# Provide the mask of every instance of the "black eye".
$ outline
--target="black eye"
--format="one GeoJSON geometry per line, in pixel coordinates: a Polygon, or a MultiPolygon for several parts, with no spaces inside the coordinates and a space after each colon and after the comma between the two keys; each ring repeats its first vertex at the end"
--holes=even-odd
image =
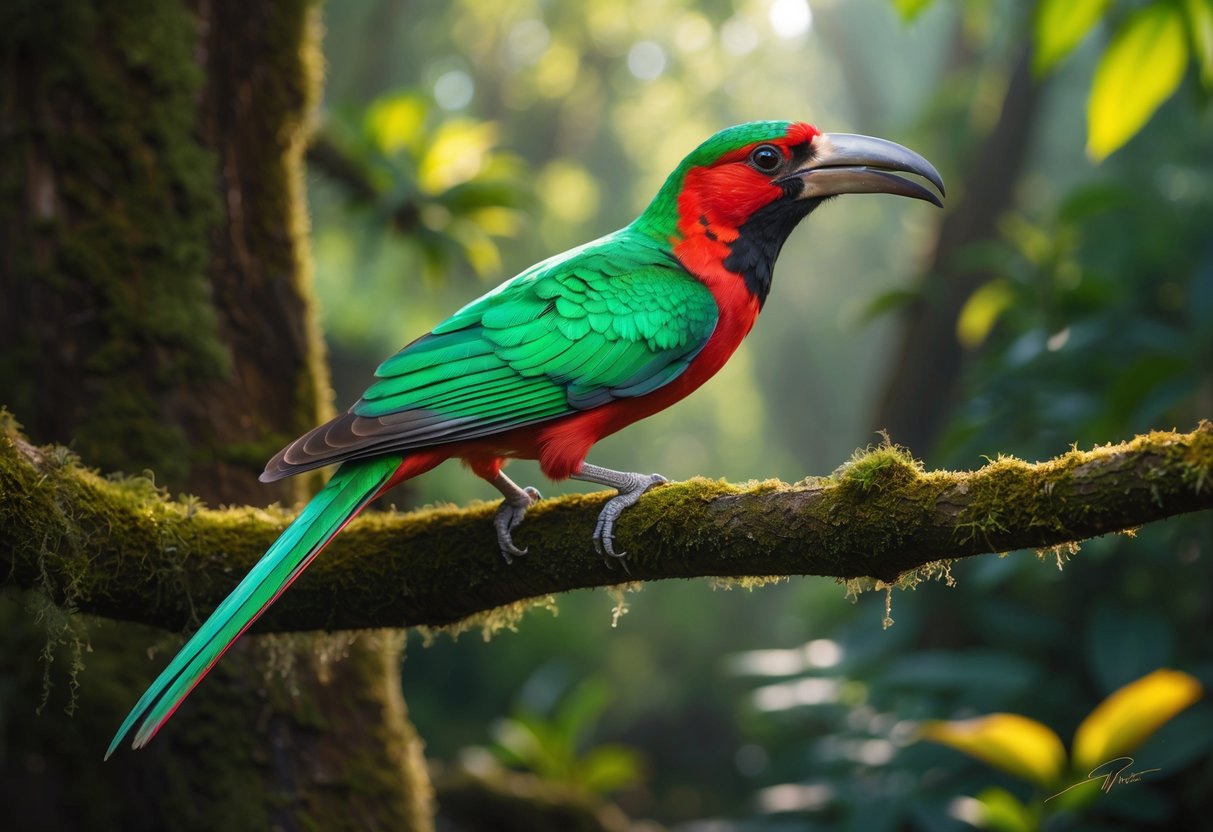
{"type": "Polygon", "coordinates": [[[752,151],[749,158],[750,162],[757,170],[768,173],[773,172],[782,164],[784,158],[782,153],[772,145],[761,145],[752,151]]]}

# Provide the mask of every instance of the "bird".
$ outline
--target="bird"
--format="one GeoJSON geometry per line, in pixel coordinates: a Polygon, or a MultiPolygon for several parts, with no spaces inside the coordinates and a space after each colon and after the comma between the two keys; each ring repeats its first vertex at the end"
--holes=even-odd
{"type": "Polygon", "coordinates": [[[333,464],[341,466],[157,677],[126,717],[105,754],[107,760],[137,724],[131,746],[145,747],[234,641],[278,598],[350,520],[386,490],[455,457],[501,492],[503,498],[494,518],[497,546],[507,562],[526,553],[512,535],[541,493],[507,478],[502,466],[511,458],[535,459],[548,480],[577,479],[617,490],[602,509],[590,539],[608,562],[624,557],[614,546],[615,521],[648,490],[667,481],[663,476],[610,470],[585,461],[595,442],[684,398],[718,372],[750,331],[770,292],[776,259],[792,230],[824,201],[846,193],[887,193],[943,205],[944,182],[931,162],[900,144],[860,134],[826,133],[803,121],[760,121],[731,126],[711,136],[681,161],[640,216],[620,230],[542,261],[470,303],[381,363],[370,386],[349,410],[290,443],[268,462],[260,478],[267,482],[333,464]],[[913,174],[935,187],[937,193],[899,173],[913,174]]]}

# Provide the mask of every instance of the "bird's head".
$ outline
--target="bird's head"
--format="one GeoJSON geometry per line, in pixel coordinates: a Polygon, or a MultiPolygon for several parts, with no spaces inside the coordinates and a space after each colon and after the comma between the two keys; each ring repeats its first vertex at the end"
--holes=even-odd
{"type": "Polygon", "coordinates": [[[896,143],[862,135],[821,132],[811,125],[799,122],[756,122],[731,127],[712,136],[683,160],[635,225],[671,244],[676,255],[693,274],[712,281],[741,277],[750,293],[761,303],[768,292],[774,262],[791,230],[826,198],[847,193],[887,193],[921,199],[943,207],[939,197],[922,184],[896,174],[910,173],[923,178],[944,194],[943,180],[932,164],[918,154],[896,143]]]}

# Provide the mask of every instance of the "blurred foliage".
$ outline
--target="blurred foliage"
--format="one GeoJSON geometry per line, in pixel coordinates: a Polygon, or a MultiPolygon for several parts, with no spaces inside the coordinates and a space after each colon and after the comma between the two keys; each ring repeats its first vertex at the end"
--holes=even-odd
{"type": "Polygon", "coordinates": [[[1005,789],[986,790],[976,798],[982,809],[977,813],[978,825],[1003,832],[1033,832],[1049,822],[1050,815],[1059,812],[1078,813],[1103,794],[1110,794],[1114,788],[1140,782],[1143,776],[1163,771],[1160,767],[1141,769],[1130,755],[1165,723],[1202,696],[1201,684],[1190,675],[1162,668],[1115,691],[1080,723],[1074,735],[1073,753],[1069,761],[1060,738],[1044,724],[1016,714],[997,714],[960,721],[934,721],[922,726],[922,738],[959,750],[1034,785],[1039,790],[1029,803],[1023,803],[1005,789]]]}
{"type": "MultiPolygon", "coordinates": [[[[317,278],[343,406],[358,396],[376,362],[512,272],[627,223],[686,151],[721,126],[755,118],[808,118],[824,128],[880,134],[916,147],[940,167],[953,195],[966,186],[957,174],[997,117],[1012,66],[1029,47],[1048,95],[1028,164],[996,240],[960,253],[989,276],[960,313],[954,332],[967,357],[963,388],[931,464],[969,468],[1003,451],[1029,459],[1213,416],[1213,136],[1208,105],[1213,37],[1208,0],[986,2],[739,0],[592,3],[358,0],[326,7],[329,82],[324,135],[372,186],[359,192],[321,163],[310,184],[317,278]],[[1109,157],[1094,167],[1084,109],[1102,72],[1126,85],[1097,95],[1127,104],[1092,149],[1109,157]],[[1164,77],[1115,68],[1169,43],[1164,77]],[[441,195],[480,180],[479,206],[459,213],[441,195]],[[400,223],[419,204],[433,205],[425,224],[400,223]],[[487,238],[501,260],[469,252],[487,238]],[[1150,19],[1161,34],[1132,33],[1150,19]],[[1112,46],[1135,36],[1144,47],[1112,46]]],[[[956,590],[934,583],[892,596],[896,626],[883,631],[885,596],[869,592],[850,604],[840,587],[816,578],[732,593],[693,583],[647,586],[613,629],[614,597],[585,593],[559,599],[560,617],[530,616],[516,634],[412,649],[404,666],[405,693],[430,755],[447,761],[486,743],[504,712],[498,752],[515,764],[567,783],[596,748],[625,744],[644,756],[641,779],[615,795],[630,814],[694,830],[948,830],[970,828],[980,801],[1012,822],[1036,787],[938,746],[915,742],[919,723],[1012,712],[1067,737],[1114,691],[1164,665],[1212,685],[1213,528],[1199,516],[1059,551],[953,564],[956,590]]],[[[938,216],[899,200],[855,197],[819,210],[786,245],[762,322],[728,366],[691,400],[599,444],[593,458],[615,467],[687,475],[797,478],[834,469],[866,436],[897,314],[925,300],[913,273],[933,244],[938,216]]],[[[1047,829],[1197,828],[1213,808],[1213,707],[1201,701],[1156,731],[1134,756],[1160,773],[1050,818],[1047,829]]],[[[496,499],[493,491],[451,464],[416,481],[415,501],[496,499]]],[[[535,468],[516,464],[517,480],[537,480],[535,468]]]]}
{"type": "Polygon", "coordinates": [[[1121,147],[1140,130],[1161,104],[1178,89],[1188,65],[1188,41],[1182,10],[1169,0],[1161,0],[1135,11],[1121,23],[1097,65],[1088,102],[1088,152],[1097,162],[1121,147]]]}
{"type": "Polygon", "coordinates": [[[396,231],[418,248],[426,276],[438,279],[462,257],[479,275],[499,271],[501,263],[494,237],[510,236],[517,231],[528,193],[520,159],[497,149],[497,131],[493,123],[438,115],[428,98],[411,90],[380,97],[362,112],[333,112],[308,157],[311,162],[347,189],[352,206],[370,212],[370,227],[396,231]]]}
{"type": "MultiPolygon", "coordinates": [[[[1067,57],[1102,19],[1113,25],[1113,35],[1097,61],[1087,104],[1087,152],[1096,162],[1104,159],[1136,135],[1165,100],[1175,93],[1192,63],[1205,93],[1213,93],[1213,5],[1207,0],[1154,0],[1144,5],[1132,0],[1115,4],[1110,0],[1037,0],[1032,28],[1033,70],[1039,78],[1049,75],[1067,57]]],[[[905,21],[913,21],[931,4],[932,0],[890,0],[905,21]]]]}
{"type": "Polygon", "coordinates": [[[612,699],[610,687],[602,679],[590,677],[579,683],[552,706],[550,715],[543,715],[522,705],[513,715],[497,722],[492,728],[496,743],[491,747],[498,760],[508,766],[529,771],[547,780],[595,794],[612,792],[636,782],[641,777],[641,761],[635,749],[621,744],[602,744],[586,748],[588,736],[612,699]]]}
{"type": "Polygon", "coordinates": [[[1110,160],[1104,178],[1076,187],[1041,215],[1011,214],[1003,219],[1001,242],[966,254],[985,265],[992,279],[972,296],[958,320],[958,336],[967,347],[985,346],[973,358],[970,387],[975,393],[958,409],[943,447],[948,455],[964,456],[966,451],[1012,450],[1029,437],[1090,443],[1200,416],[1193,397],[1208,396],[1209,369],[1213,364],[1213,238],[1213,172],[1206,157],[1207,136],[1182,112],[1165,121],[1152,152],[1110,160]]]}

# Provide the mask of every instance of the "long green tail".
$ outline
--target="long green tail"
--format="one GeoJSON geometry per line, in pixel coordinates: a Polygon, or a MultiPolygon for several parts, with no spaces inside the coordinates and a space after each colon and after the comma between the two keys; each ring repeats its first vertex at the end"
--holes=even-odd
{"type": "Polygon", "coordinates": [[[107,760],[138,720],[142,721],[132,743],[133,749],[145,746],[228,648],[279,596],[334,536],[376,496],[389,481],[402,462],[401,456],[389,456],[344,464],[272,545],[253,568],[184,646],[138,701],[114,737],[105,755],[107,760]]]}

